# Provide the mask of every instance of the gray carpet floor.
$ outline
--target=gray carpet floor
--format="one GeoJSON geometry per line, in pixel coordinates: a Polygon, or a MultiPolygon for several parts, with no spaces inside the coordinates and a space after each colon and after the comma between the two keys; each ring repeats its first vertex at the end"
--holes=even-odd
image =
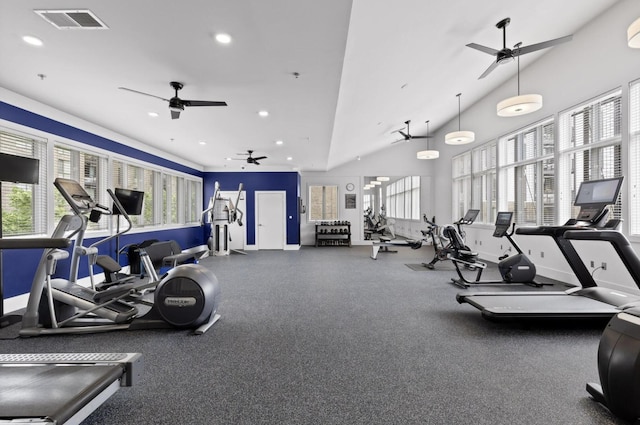
{"type": "Polygon", "coordinates": [[[303,247],[298,251],[266,251],[206,259],[201,263],[215,271],[221,286],[220,321],[204,335],[196,336],[185,330],[127,331],[88,335],[51,336],[0,341],[0,353],[59,352],[142,352],[145,364],[141,385],[121,389],[86,420],[85,424],[556,424],[621,424],[586,394],[585,383],[598,381],[596,358],[598,343],[606,322],[561,322],[495,323],[484,320],[474,307],[454,301],[460,289],[448,283],[454,272],[450,262],[439,263],[434,271],[416,272],[405,265],[431,260],[432,248],[402,249],[396,254],[380,254],[375,261],[369,258],[370,247],[303,247]]]}

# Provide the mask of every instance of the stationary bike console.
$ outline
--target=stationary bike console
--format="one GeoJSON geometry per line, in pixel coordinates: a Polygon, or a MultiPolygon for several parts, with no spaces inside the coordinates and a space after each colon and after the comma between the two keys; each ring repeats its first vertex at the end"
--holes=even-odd
{"type": "Polygon", "coordinates": [[[494,233],[493,232],[493,237],[501,238],[508,235],[509,228],[511,227],[511,223],[513,214],[512,212],[498,212],[497,214],[494,233]]]}

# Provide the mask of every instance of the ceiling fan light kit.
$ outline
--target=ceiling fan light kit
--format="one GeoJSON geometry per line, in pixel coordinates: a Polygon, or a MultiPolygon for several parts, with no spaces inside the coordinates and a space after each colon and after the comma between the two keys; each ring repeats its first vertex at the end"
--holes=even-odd
{"type": "Polygon", "coordinates": [[[628,46],[632,48],[640,48],[640,18],[636,19],[628,28],[627,33],[628,42],[628,46]]]}

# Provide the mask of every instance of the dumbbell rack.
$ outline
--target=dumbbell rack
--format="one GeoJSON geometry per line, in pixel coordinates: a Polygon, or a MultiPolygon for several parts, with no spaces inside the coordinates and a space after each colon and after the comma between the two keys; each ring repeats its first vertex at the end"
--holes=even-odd
{"type": "Polygon", "coordinates": [[[344,246],[351,247],[351,239],[350,222],[346,221],[324,221],[316,223],[315,238],[315,246],[344,246]]]}

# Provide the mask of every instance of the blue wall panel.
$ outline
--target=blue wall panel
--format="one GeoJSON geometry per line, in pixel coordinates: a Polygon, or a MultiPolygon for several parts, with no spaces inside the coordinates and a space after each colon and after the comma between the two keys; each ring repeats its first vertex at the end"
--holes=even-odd
{"type": "MultiPolygon", "coordinates": [[[[6,250],[2,251],[4,269],[2,270],[4,282],[4,297],[11,297],[29,292],[36,269],[42,254],[42,250],[6,250]]],[[[176,240],[180,245],[184,249],[203,244],[203,231],[200,226],[186,228],[174,229],[144,233],[127,234],[120,237],[120,247],[130,244],[139,243],[147,239],[170,240],[176,240]]],[[[58,263],[54,277],[68,279],[71,262],[71,254],[69,258],[58,263]]],[[[109,255],[115,259],[116,243],[115,239],[99,246],[99,254],[109,255]]],[[[80,278],[88,276],[88,258],[80,258],[80,266],[78,274],[80,278]]],[[[101,238],[89,238],[85,240],[84,246],[89,246],[101,238]]],[[[128,265],[128,259],[126,255],[121,255],[119,261],[122,266],[128,265]]],[[[99,267],[94,267],[94,274],[102,271],[99,267]]]]}
{"type": "Polygon", "coordinates": [[[247,234],[246,244],[251,245],[256,244],[255,229],[256,220],[255,213],[255,191],[277,190],[286,192],[286,214],[287,218],[286,241],[288,245],[295,245],[300,243],[300,217],[298,203],[300,176],[298,172],[205,172],[204,177],[204,206],[208,205],[208,201],[213,195],[215,182],[219,182],[221,191],[237,191],[239,184],[243,183],[246,194],[246,207],[244,224],[246,228],[247,234]]]}
{"type": "Polygon", "coordinates": [[[99,136],[77,128],[28,111],[8,104],[0,101],[0,119],[2,119],[13,122],[51,134],[56,135],[80,142],[109,151],[178,171],[197,176],[202,178],[202,172],[192,168],[128,146],[124,144],[99,136]]]}

